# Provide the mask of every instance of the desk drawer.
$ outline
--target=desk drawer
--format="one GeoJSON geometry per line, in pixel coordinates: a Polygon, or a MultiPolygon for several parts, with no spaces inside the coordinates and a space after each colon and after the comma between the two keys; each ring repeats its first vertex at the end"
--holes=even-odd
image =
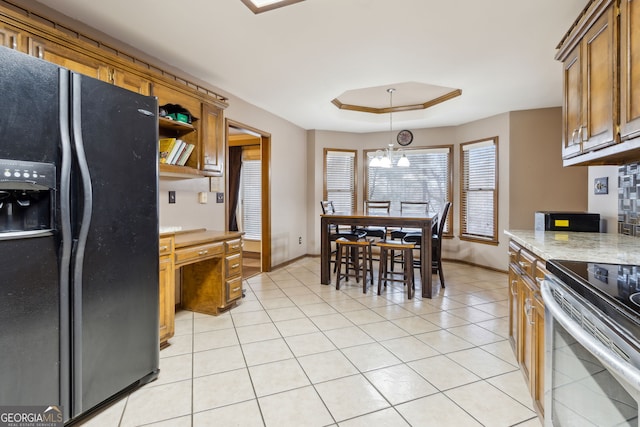
{"type": "Polygon", "coordinates": [[[225,265],[226,279],[231,278],[237,276],[241,276],[242,272],[242,255],[243,254],[239,253],[234,255],[228,255],[225,259],[225,265]]]}
{"type": "Polygon", "coordinates": [[[235,300],[241,298],[242,294],[242,277],[237,278],[225,281],[226,287],[226,302],[230,302],[235,300]]]}
{"type": "Polygon", "coordinates": [[[160,238],[159,243],[159,255],[162,256],[170,255],[173,251],[174,250],[173,246],[174,240],[172,237],[166,237],[164,238],[160,238]]]}
{"type": "Polygon", "coordinates": [[[234,253],[241,252],[242,248],[242,240],[240,239],[233,239],[235,240],[230,240],[225,242],[225,249],[226,253],[234,253]]]}
{"type": "Polygon", "coordinates": [[[175,253],[176,265],[188,263],[211,258],[217,255],[224,254],[223,245],[220,241],[220,243],[206,244],[178,249],[175,253]]]}

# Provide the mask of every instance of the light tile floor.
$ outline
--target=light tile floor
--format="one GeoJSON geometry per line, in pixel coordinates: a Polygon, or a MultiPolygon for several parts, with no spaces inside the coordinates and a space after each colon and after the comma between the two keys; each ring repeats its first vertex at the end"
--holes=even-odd
{"type": "Polygon", "coordinates": [[[101,427],[126,426],[338,426],[342,427],[371,426],[540,426],[524,381],[507,339],[508,320],[507,275],[457,263],[444,263],[447,285],[434,299],[422,299],[417,291],[414,300],[407,300],[402,285],[389,286],[379,297],[371,289],[365,295],[353,279],[340,290],[319,283],[319,258],[305,258],[283,268],[245,280],[246,296],[238,306],[217,317],[184,311],[176,312],[176,332],[169,347],[160,352],[160,379],[130,394],[86,422],[87,426],[101,427]]]}

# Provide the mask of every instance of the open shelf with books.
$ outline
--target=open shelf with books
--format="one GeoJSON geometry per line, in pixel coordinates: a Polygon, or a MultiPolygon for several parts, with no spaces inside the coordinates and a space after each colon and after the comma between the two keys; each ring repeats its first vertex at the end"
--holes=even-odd
{"type": "Polygon", "coordinates": [[[170,177],[199,177],[204,175],[198,167],[198,145],[197,126],[192,124],[160,117],[159,120],[159,171],[161,176],[170,177]]]}

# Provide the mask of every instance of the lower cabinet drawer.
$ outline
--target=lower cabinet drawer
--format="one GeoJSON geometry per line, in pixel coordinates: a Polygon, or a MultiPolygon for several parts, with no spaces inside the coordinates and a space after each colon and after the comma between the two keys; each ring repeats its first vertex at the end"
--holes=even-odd
{"type": "Polygon", "coordinates": [[[242,258],[241,254],[236,254],[234,255],[230,255],[225,258],[225,266],[226,278],[230,278],[236,276],[240,276],[242,271],[242,258]]]}
{"type": "Polygon", "coordinates": [[[225,250],[227,253],[236,252],[241,252],[242,248],[242,240],[240,239],[233,239],[235,240],[230,240],[226,242],[225,243],[225,250]]]}
{"type": "Polygon", "coordinates": [[[243,278],[239,277],[234,279],[228,280],[225,282],[226,286],[226,301],[229,302],[241,298],[242,294],[242,279],[243,278]]]}

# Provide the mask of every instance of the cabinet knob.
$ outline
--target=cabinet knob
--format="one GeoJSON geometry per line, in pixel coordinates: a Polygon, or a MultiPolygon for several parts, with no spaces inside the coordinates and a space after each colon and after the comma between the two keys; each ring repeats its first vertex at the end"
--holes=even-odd
{"type": "Polygon", "coordinates": [[[200,255],[204,255],[208,253],[208,250],[201,250],[203,251],[199,251],[198,254],[200,255]]]}
{"type": "Polygon", "coordinates": [[[168,246],[164,245],[166,246],[162,246],[159,248],[161,252],[162,251],[168,250],[168,246]]]}

